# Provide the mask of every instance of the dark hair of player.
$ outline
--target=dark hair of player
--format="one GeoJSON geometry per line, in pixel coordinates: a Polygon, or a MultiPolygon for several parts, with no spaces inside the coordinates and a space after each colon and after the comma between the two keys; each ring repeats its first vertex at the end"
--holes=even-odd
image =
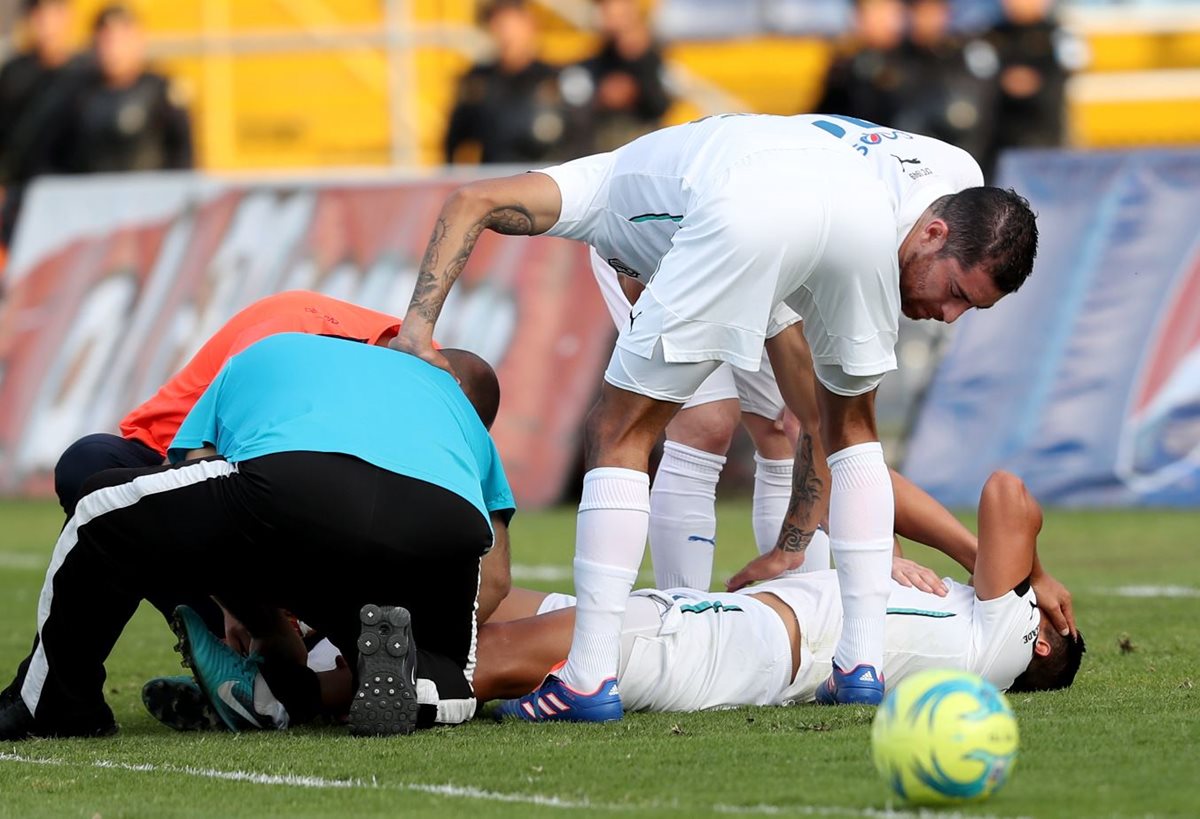
{"type": "Polygon", "coordinates": [[[939,256],[955,258],[966,272],[981,265],[987,270],[998,289],[1003,293],[1014,293],[1030,275],[1037,252],[1038,234],[1036,218],[1027,200],[1012,190],[986,186],[969,188],[957,193],[944,196],[933,202],[932,213],[948,225],[948,236],[939,256]]]}
{"type": "Polygon", "coordinates": [[[450,348],[439,351],[446,357],[459,380],[461,388],[475,409],[485,427],[490,429],[498,412],[500,400],[500,388],[497,376],[492,368],[484,359],[466,350],[450,348]]]}
{"type": "Polygon", "coordinates": [[[1075,638],[1065,637],[1050,628],[1043,635],[1052,648],[1047,656],[1034,655],[1029,665],[1016,679],[1008,691],[1017,693],[1063,689],[1071,686],[1079,668],[1086,649],[1082,633],[1075,638]]]}

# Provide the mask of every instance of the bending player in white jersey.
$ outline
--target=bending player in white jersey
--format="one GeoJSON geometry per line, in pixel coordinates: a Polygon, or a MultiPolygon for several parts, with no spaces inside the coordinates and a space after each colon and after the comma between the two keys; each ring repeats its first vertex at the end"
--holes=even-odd
{"type": "Polygon", "coordinates": [[[895,368],[894,348],[900,311],[911,317],[952,321],[970,307],[988,307],[1024,282],[1036,252],[1036,226],[1027,202],[1010,191],[984,187],[978,165],[964,152],[938,141],[835,116],[725,116],[657,131],[611,153],[580,159],[537,173],[473,183],[456,191],[443,206],[426,251],[405,322],[392,346],[446,367],[431,338],[443,302],[484,229],[515,235],[546,233],[586,241],[623,273],[646,284],[620,331],[598,403],[588,418],[574,569],[579,601],[568,663],[542,687],[574,703],[566,718],[593,721],[619,719],[623,710],[615,686],[622,616],[646,542],[649,499],[648,458],[651,448],[679,408],[722,362],[749,371],[759,370],[764,342],[784,399],[803,425],[796,452],[791,499],[776,548],[737,576],[739,584],[771,577],[803,563],[803,552],[827,513],[843,597],[844,625],[830,678],[817,695],[821,702],[878,702],[882,696],[883,638],[891,562],[893,492],[874,422],[873,393],[884,373],[895,368]]]}
{"type": "MultiPolygon", "coordinates": [[[[834,647],[842,628],[843,617],[836,571],[782,577],[737,593],[709,593],[686,589],[637,591],[629,599],[624,621],[619,683],[624,706],[631,711],[694,711],[743,705],[776,705],[811,702],[830,671],[834,647]]],[[[974,577],[974,587],[946,579],[944,596],[894,584],[890,589],[883,670],[889,685],[927,668],[956,668],[975,672],[1001,689],[1028,691],[1061,688],[1071,685],[1085,649],[1082,637],[1061,636],[1040,611],[1028,578],[1039,569],[1035,542],[1042,523],[1041,509],[1016,476],[996,472],[984,488],[980,504],[977,553],[950,549],[974,577]]],[[[507,600],[497,615],[526,618],[503,622],[493,621],[481,628],[474,685],[479,699],[519,696],[534,687],[569,648],[574,610],[571,597],[519,590],[507,600]]],[[[523,707],[549,714],[572,706],[550,694],[521,702],[523,707]]]]}

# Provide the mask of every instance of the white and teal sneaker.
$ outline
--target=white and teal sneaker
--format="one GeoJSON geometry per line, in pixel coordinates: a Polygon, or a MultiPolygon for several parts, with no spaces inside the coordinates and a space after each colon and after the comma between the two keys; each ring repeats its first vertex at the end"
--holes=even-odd
{"type": "Polygon", "coordinates": [[[260,674],[261,658],[257,655],[243,656],[228,646],[209,630],[203,619],[190,607],[180,606],[175,609],[171,624],[179,640],[176,648],[182,655],[183,666],[191,669],[196,682],[225,726],[235,732],[273,727],[270,720],[257,714],[255,707],[255,682],[260,674]]]}

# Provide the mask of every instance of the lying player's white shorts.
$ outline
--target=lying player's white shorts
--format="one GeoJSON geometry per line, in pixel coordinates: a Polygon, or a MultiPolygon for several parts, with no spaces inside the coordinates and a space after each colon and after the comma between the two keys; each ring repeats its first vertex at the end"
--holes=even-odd
{"type": "MultiPolygon", "coordinates": [[[[750,705],[776,704],[791,681],[792,656],[786,627],[774,610],[748,595],[677,589],[667,591],[637,590],[629,600],[623,625],[619,686],[626,711],[668,711],[687,712],[750,705]]],[[[574,597],[556,594],[542,603],[539,613],[574,604],[574,597]]]]}
{"type": "MultiPolygon", "coordinates": [[[[760,370],[751,372],[723,363],[705,379],[689,400],[684,403],[683,409],[728,399],[738,399],[742,411],[774,420],[780,417],[784,408],[784,402],[775,380],[774,373],[764,349],[760,370]]],[[[619,328],[628,321],[633,308],[620,285],[619,274],[592,248],[590,256],[593,273],[615,325],[619,328]]],[[[781,311],[781,327],[800,321],[800,316],[789,317],[781,311]]]]}

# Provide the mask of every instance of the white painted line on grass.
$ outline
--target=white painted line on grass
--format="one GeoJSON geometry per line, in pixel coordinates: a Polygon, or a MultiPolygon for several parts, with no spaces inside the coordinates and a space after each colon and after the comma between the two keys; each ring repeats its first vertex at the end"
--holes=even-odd
{"type": "Polygon", "coordinates": [[[1160,586],[1156,585],[1129,585],[1099,590],[1099,593],[1122,597],[1135,598],[1193,598],[1200,597],[1200,589],[1192,587],[1173,585],[1160,586]]]}
{"type": "Polygon", "coordinates": [[[538,794],[504,793],[466,786],[413,783],[380,784],[377,780],[345,779],[332,779],[316,776],[285,774],[273,774],[148,763],[129,763],[100,759],[82,762],[50,758],[29,757],[13,753],[0,753],[0,761],[61,767],[87,767],[145,773],[177,774],[193,777],[266,785],[276,785],[316,789],[349,789],[410,791],[450,797],[564,808],[593,808],[625,810],[625,806],[593,804],[585,800],[572,800],[538,794]]]}
{"type": "MultiPolygon", "coordinates": [[[[314,789],[337,789],[390,790],[414,792],[444,797],[565,809],[587,809],[617,812],[643,811],[679,811],[679,805],[653,802],[625,804],[591,802],[585,799],[569,799],[552,795],[497,792],[471,786],[413,783],[380,784],[377,780],[337,779],[295,774],[273,774],[148,763],[130,763],[107,760],[73,761],[0,752],[0,762],[65,767],[86,767],[144,773],[174,774],[202,778],[265,785],[287,786],[314,789]]],[[[788,806],[764,805],[741,806],[717,804],[710,809],[718,813],[781,816],[853,816],[865,819],[968,819],[967,815],[942,811],[901,811],[801,805],[788,806]]],[[[999,819],[995,817],[972,814],[970,819],[999,819]]]]}
{"type": "MultiPolygon", "coordinates": [[[[571,581],[573,574],[570,566],[550,564],[512,564],[511,569],[512,578],[517,581],[560,582],[571,581]]],[[[639,583],[649,583],[653,581],[653,573],[648,571],[639,572],[639,583]]]]}
{"type": "Polygon", "coordinates": [[[513,564],[511,568],[511,575],[514,580],[551,582],[560,581],[566,581],[572,579],[572,570],[569,566],[513,564]]]}
{"type": "Polygon", "coordinates": [[[49,556],[19,553],[0,552],[0,568],[31,570],[39,569],[45,571],[49,564],[49,556]]]}

